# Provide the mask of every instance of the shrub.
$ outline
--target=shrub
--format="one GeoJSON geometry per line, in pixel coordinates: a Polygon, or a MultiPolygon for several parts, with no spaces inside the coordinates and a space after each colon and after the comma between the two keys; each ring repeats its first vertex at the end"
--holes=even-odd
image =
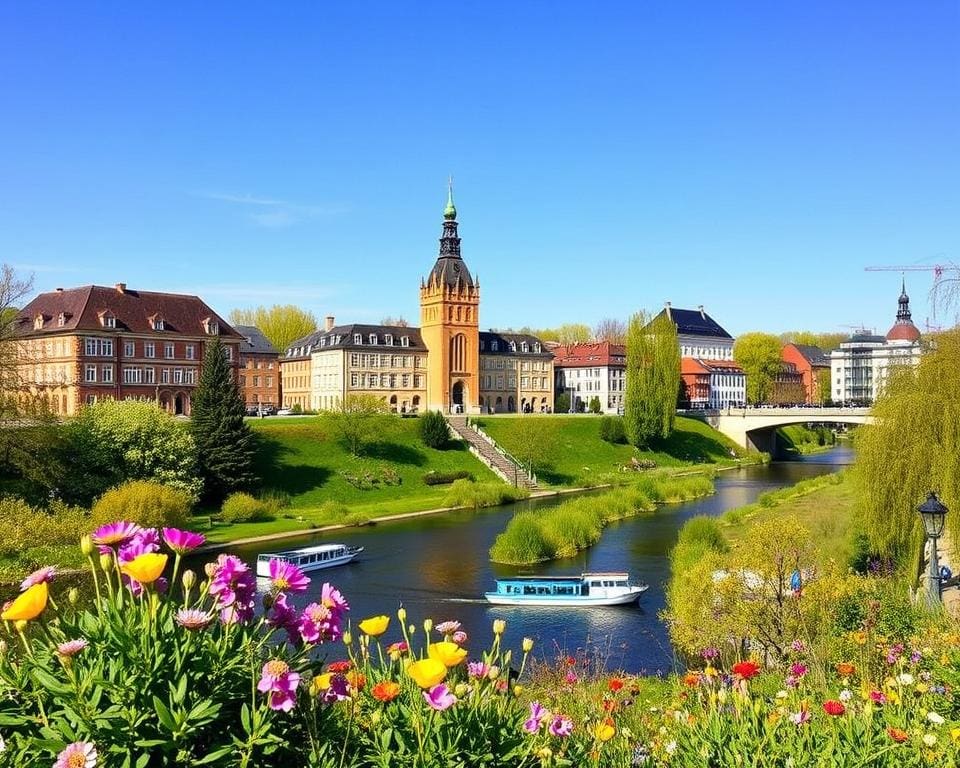
{"type": "Polygon", "coordinates": [[[418,425],[420,437],[423,443],[428,447],[436,449],[440,449],[445,448],[449,440],[449,429],[446,420],[441,412],[437,411],[428,411],[419,418],[418,425]]]}
{"type": "Polygon", "coordinates": [[[193,498],[183,490],[151,481],[137,480],[125,483],[106,492],[95,503],[92,509],[91,524],[95,527],[117,520],[128,520],[145,527],[184,527],[188,521],[193,502],[193,498]]]}
{"type": "Polygon", "coordinates": [[[484,508],[514,502],[529,496],[529,491],[498,482],[490,482],[476,483],[467,479],[458,479],[451,486],[443,501],[444,505],[450,507],[461,507],[484,508]]]}
{"type": "Polygon", "coordinates": [[[268,503],[244,492],[238,492],[227,497],[223,503],[221,510],[221,517],[226,522],[255,522],[273,519],[268,503]]]}
{"type": "Polygon", "coordinates": [[[708,553],[717,553],[722,554],[729,551],[729,547],[716,519],[704,516],[698,516],[689,520],[681,529],[677,543],[670,556],[674,572],[687,569],[700,560],[708,553]]]}
{"type": "Polygon", "coordinates": [[[589,413],[599,414],[601,411],[601,405],[600,400],[598,396],[594,396],[589,403],[589,413]]]}
{"type": "Polygon", "coordinates": [[[623,417],[606,415],[600,419],[599,432],[601,440],[614,444],[625,444],[627,441],[623,417]]]}
{"type": "Polygon", "coordinates": [[[570,396],[566,391],[556,397],[555,406],[555,413],[569,413],[570,409],[570,396]]]}
{"type": "Polygon", "coordinates": [[[423,479],[424,483],[429,486],[450,484],[457,480],[464,479],[472,481],[475,478],[471,472],[464,470],[445,472],[439,472],[432,470],[424,474],[423,479]]]}
{"type": "Polygon", "coordinates": [[[75,544],[90,527],[89,515],[82,508],[69,506],[57,501],[53,502],[48,510],[33,507],[23,500],[15,497],[2,497],[0,501],[0,555],[8,556],[15,555],[35,547],[59,546],[75,544]]]}
{"type": "Polygon", "coordinates": [[[295,415],[299,415],[303,413],[303,407],[298,403],[294,403],[290,409],[291,413],[295,415]]]}
{"type": "Polygon", "coordinates": [[[490,557],[495,562],[511,564],[524,564],[544,561],[553,558],[553,547],[548,543],[540,525],[533,513],[524,512],[516,515],[510,522],[505,530],[498,535],[490,551],[490,557]]]}

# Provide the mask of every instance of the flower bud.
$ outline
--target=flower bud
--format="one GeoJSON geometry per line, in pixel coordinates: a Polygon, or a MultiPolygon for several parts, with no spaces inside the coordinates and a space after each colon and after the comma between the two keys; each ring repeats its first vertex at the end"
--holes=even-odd
{"type": "Polygon", "coordinates": [[[372,725],[377,725],[380,721],[382,717],[382,713],[381,709],[377,708],[372,711],[370,715],[370,721],[372,725]]]}
{"type": "Polygon", "coordinates": [[[431,631],[433,627],[433,620],[429,618],[424,620],[423,625],[424,631],[428,636],[431,631]]]}
{"type": "Polygon", "coordinates": [[[0,640],[0,656],[5,655],[7,651],[8,647],[8,646],[5,640],[0,640]]]}
{"type": "Polygon", "coordinates": [[[204,571],[206,576],[211,579],[213,578],[217,571],[216,563],[210,562],[204,565],[204,571]]]}
{"type": "Polygon", "coordinates": [[[469,686],[465,683],[461,682],[457,683],[454,689],[454,692],[457,697],[462,697],[469,692],[469,686]]]}
{"type": "Polygon", "coordinates": [[[350,645],[352,641],[352,636],[351,631],[347,630],[343,632],[342,637],[343,643],[346,645],[350,645]]]}
{"type": "Polygon", "coordinates": [[[67,596],[69,603],[74,606],[78,604],[79,598],[79,592],[77,588],[73,587],[68,591],[67,596]]]}
{"type": "Polygon", "coordinates": [[[401,606],[397,611],[397,615],[398,619],[401,624],[406,624],[407,613],[405,608],[401,606]]]}
{"type": "Polygon", "coordinates": [[[529,653],[533,648],[534,642],[531,638],[525,637],[522,641],[522,649],[524,653],[529,653]]]}
{"type": "Polygon", "coordinates": [[[488,671],[487,676],[490,680],[496,680],[500,673],[499,667],[493,664],[488,671]]]}
{"type": "Polygon", "coordinates": [[[502,619],[495,619],[493,622],[493,633],[496,635],[502,635],[505,630],[505,621],[502,619]]]}
{"type": "Polygon", "coordinates": [[[517,684],[513,686],[513,692],[516,697],[520,697],[524,689],[523,685],[517,684]]]}
{"type": "Polygon", "coordinates": [[[84,556],[90,556],[94,550],[94,546],[90,535],[83,535],[80,540],[80,545],[81,551],[84,556]]]}
{"type": "Polygon", "coordinates": [[[105,573],[109,573],[113,568],[113,557],[109,554],[101,554],[99,559],[100,567],[105,573]]]}
{"type": "Polygon", "coordinates": [[[408,626],[408,634],[412,636],[415,632],[416,631],[416,627],[413,623],[408,626]]]}
{"type": "Polygon", "coordinates": [[[512,650],[508,649],[502,656],[503,664],[508,667],[512,658],[512,650]]]}
{"type": "Polygon", "coordinates": [[[192,589],[195,586],[197,577],[196,574],[193,570],[188,569],[183,572],[181,579],[183,588],[188,591],[192,589]]]}

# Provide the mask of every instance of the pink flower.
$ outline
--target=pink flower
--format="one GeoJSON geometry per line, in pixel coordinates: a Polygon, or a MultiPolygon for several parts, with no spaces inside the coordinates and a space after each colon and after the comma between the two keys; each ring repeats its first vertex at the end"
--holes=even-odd
{"type": "Polygon", "coordinates": [[[387,650],[388,654],[401,654],[405,653],[409,651],[409,647],[406,641],[398,641],[388,645],[387,650]]]}
{"type": "Polygon", "coordinates": [[[550,734],[556,737],[568,737],[572,731],[573,723],[570,719],[560,715],[555,715],[552,720],[549,726],[549,730],[550,734]]]}
{"type": "Polygon", "coordinates": [[[298,617],[296,609],[287,602],[288,598],[284,592],[280,592],[271,599],[267,596],[264,601],[269,607],[266,614],[266,620],[268,625],[285,630],[289,641],[294,644],[300,643],[301,637],[298,627],[298,617]]]}
{"type": "Polygon", "coordinates": [[[571,685],[575,684],[578,680],[578,678],[574,671],[568,670],[565,676],[565,682],[571,685]]]}
{"type": "Polygon", "coordinates": [[[448,620],[440,623],[435,626],[435,630],[442,635],[448,635],[460,629],[461,625],[459,621],[448,620]]]}
{"type": "Polygon", "coordinates": [[[466,643],[468,639],[468,636],[466,632],[462,630],[459,630],[454,632],[451,636],[452,641],[458,644],[458,645],[462,645],[466,643]]]}
{"type": "Polygon", "coordinates": [[[173,528],[163,528],[162,531],[164,541],[171,550],[178,554],[182,555],[188,553],[201,546],[205,543],[205,538],[203,535],[190,531],[173,528]]]}
{"type": "Polygon", "coordinates": [[[329,608],[317,603],[310,603],[304,610],[300,617],[297,627],[299,634],[306,643],[319,643],[337,640],[341,635],[341,629],[340,616],[329,608]]]}
{"type": "Polygon", "coordinates": [[[57,647],[57,654],[64,657],[71,657],[77,654],[89,646],[88,640],[80,638],[82,639],[74,639],[60,643],[57,647]]]}
{"type": "Polygon", "coordinates": [[[253,617],[256,589],[256,581],[248,566],[236,556],[221,554],[210,570],[211,575],[209,594],[214,597],[221,612],[221,621],[225,624],[248,621],[253,617]]]}
{"type": "Polygon", "coordinates": [[[479,662],[468,662],[467,666],[468,676],[475,678],[482,678],[486,677],[490,670],[489,665],[481,661],[479,662]]]}
{"type": "Polygon", "coordinates": [[[523,724],[523,730],[529,733],[536,733],[540,728],[544,720],[551,715],[537,700],[529,703],[531,715],[523,724]]]}
{"type": "MultiPolygon", "coordinates": [[[[127,542],[121,545],[117,553],[118,562],[122,565],[133,560],[141,555],[158,552],[160,548],[159,543],[159,537],[155,528],[139,528],[127,542]]],[[[139,596],[143,591],[142,585],[137,581],[124,574],[123,580],[134,595],[139,596]]],[[[160,591],[160,583],[157,590],[160,591]]]]}
{"type": "Polygon", "coordinates": [[[92,541],[99,546],[101,554],[109,554],[115,545],[122,544],[130,539],[141,530],[140,525],[127,521],[120,521],[100,526],[92,535],[92,541]]]}
{"type": "Polygon", "coordinates": [[[298,567],[284,560],[274,558],[269,561],[269,572],[273,588],[279,592],[291,591],[296,592],[301,592],[306,590],[310,580],[298,567]]]}
{"type": "Polygon", "coordinates": [[[300,675],[290,670],[289,666],[285,661],[278,659],[273,659],[264,664],[262,671],[262,675],[257,687],[259,691],[269,695],[268,705],[270,709],[288,712],[296,705],[296,691],[300,681],[300,675]]]}
{"type": "Polygon", "coordinates": [[[53,768],[95,768],[97,761],[97,752],[94,744],[90,742],[77,741],[70,744],[62,751],[59,754],[53,768]]]}
{"type": "Polygon", "coordinates": [[[175,619],[176,623],[183,628],[193,632],[205,629],[213,619],[213,616],[203,611],[194,609],[182,609],[177,612],[175,619]]]}
{"type": "Polygon", "coordinates": [[[869,694],[869,698],[875,703],[883,705],[887,702],[887,698],[885,694],[880,691],[876,690],[871,690],[869,694]]]}
{"type": "Polygon", "coordinates": [[[56,569],[51,566],[46,566],[31,573],[20,585],[21,591],[25,591],[36,584],[44,583],[52,581],[56,573],[56,569]]]}
{"type": "Polygon", "coordinates": [[[456,696],[452,694],[445,684],[441,683],[422,693],[428,705],[433,709],[437,711],[443,711],[455,704],[457,700],[456,696]]]}
{"type": "Polygon", "coordinates": [[[807,673],[808,669],[805,664],[799,663],[794,663],[791,667],[791,674],[798,678],[802,677],[807,673]]]}
{"type": "Polygon", "coordinates": [[[806,724],[811,718],[810,711],[803,709],[790,715],[790,719],[795,725],[800,726],[806,724]]]}
{"type": "Polygon", "coordinates": [[[339,590],[326,582],[322,585],[321,594],[321,603],[329,609],[342,612],[350,610],[347,602],[343,597],[339,590]]]}

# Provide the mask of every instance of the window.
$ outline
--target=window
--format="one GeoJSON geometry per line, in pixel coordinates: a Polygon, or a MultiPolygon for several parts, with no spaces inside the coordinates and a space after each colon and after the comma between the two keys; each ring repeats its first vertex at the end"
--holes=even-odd
{"type": "Polygon", "coordinates": [[[373,345],[377,345],[378,341],[377,338],[378,340],[377,334],[369,334],[369,338],[368,339],[370,344],[373,345]]]}
{"type": "Polygon", "coordinates": [[[191,344],[187,344],[185,350],[185,355],[186,359],[191,360],[195,359],[195,345],[191,344]]]}
{"type": "Polygon", "coordinates": [[[124,357],[135,357],[135,343],[132,341],[125,341],[124,344],[124,357]]]}
{"type": "Polygon", "coordinates": [[[57,323],[58,327],[63,327],[65,324],[65,315],[62,311],[58,316],[58,321],[57,323]]]}
{"type": "Polygon", "coordinates": [[[89,405],[94,405],[97,401],[97,396],[93,394],[88,394],[86,397],[86,404],[89,405]]]}
{"type": "Polygon", "coordinates": [[[402,336],[400,342],[401,340],[401,346],[404,347],[408,347],[409,345],[409,337],[407,336],[402,336]]]}
{"type": "Polygon", "coordinates": [[[182,368],[173,368],[174,379],[174,383],[177,384],[183,383],[183,374],[184,372],[182,368]]]}
{"type": "Polygon", "coordinates": [[[196,384],[196,369],[186,369],[184,373],[184,383],[189,384],[196,384]]]}
{"type": "Polygon", "coordinates": [[[102,326],[106,328],[111,328],[111,329],[116,327],[116,319],[114,315],[109,311],[105,311],[100,314],[100,321],[102,326]]]}
{"type": "Polygon", "coordinates": [[[510,351],[512,352],[516,352],[517,347],[516,346],[516,341],[512,341],[508,344],[510,344],[510,351]]]}
{"type": "Polygon", "coordinates": [[[224,352],[225,358],[229,361],[233,360],[233,346],[224,346],[224,352]]]}
{"type": "Polygon", "coordinates": [[[351,387],[355,388],[359,386],[359,375],[355,372],[351,374],[351,387]]]}
{"type": "Polygon", "coordinates": [[[92,337],[85,338],[85,354],[88,356],[99,356],[108,357],[113,355],[113,339],[104,339],[92,337]]]}
{"type": "Polygon", "coordinates": [[[271,388],[273,385],[273,377],[268,375],[268,376],[264,377],[266,378],[266,387],[271,388]]]}
{"type": "Polygon", "coordinates": [[[113,383],[113,366],[104,365],[101,370],[101,381],[104,383],[113,383]]]}
{"type": "Polygon", "coordinates": [[[161,371],[161,384],[168,384],[170,381],[170,368],[162,368],[161,371]]]}
{"type": "Polygon", "coordinates": [[[139,368],[125,367],[123,370],[123,383],[128,384],[138,384],[142,383],[143,377],[143,370],[139,368]]]}
{"type": "Polygon", "coordinates": [[[152,342],[146,342],[144,345],[144,356],[147,358],[155,358],[155,344],[152,342]]]}
{"type": "Polygon", "coordinates": [[[253,387],[259,387],[260,385],[260,376],[253,376],[253,387]]]}
{"type": "Polygon", "coordinates": [[[401,379],[403,389],[404,388],[409,388],[410,378],[409,374],[402,374],[401,379]]]}
{"type": "Polygon", "coordinates": [[[529,351],[528,348],[528,343],[524,340],[521,344],[521,351],[525,353],[529,351]]]}
{"type": "Polygon", "coordinates": [[[360,360],[360,355],[357,353],[351,353],[350,362],[351,366],[356,367],[360,365],[359,358],[360,360]]]}
{"type": "Polygon", "coordinates": [[[175,355],[175,348],[173,343],[167,343],[164,347],[164,357],[168,359],[173,359],[175,355]]]}
{"type": "Polygon", "coordinates": [[[363,343],[362,340],[362,334],[357,333],[355,334],[354,335],[354,343],[360,345],[363,343]]]}
{"type": "Polygon", "coordinates": [[[153,330],[158,331],[165,331],[165,324],[163,319],[159,317],[154,317],[152,323],[153,330]]]}
{"type": "Polygon", "coordinates": [[[144,383],[149,384],[155,384],[155,369],[152,367],[148,367],[144,369],[144,383]]]}
{"type": "Polygon", "coordinates": [[[541,351],[541,346],[539,342],[535,342],[534,345],[534,352],[536,353],[540,353],[541,351]]]}
{"type": "Polygon", "coordinates": [[[499,346],[498,341],[492,341],[491,344],[491,351],[496,352],[498,351],[499,346]]]}
{"type": "Polygon", "coordinates": [[[213,319],[208,317],[203,322],[205,330],[208,335],[219,335],[219,325],[217,321],[213,319]]]}
{"type": "Polygon", "coordinates": [[[388,345],[392,346],[393,344],[393,338],[392,334],[386,334],[385,337],[385,344],[388,345]]]}
{"type": "Polygon", "coordinates": [[[87,364],[85,367],[85,382],[91,383],[96,382],[97,378],[97,366],[93,364],[87,364]]]}

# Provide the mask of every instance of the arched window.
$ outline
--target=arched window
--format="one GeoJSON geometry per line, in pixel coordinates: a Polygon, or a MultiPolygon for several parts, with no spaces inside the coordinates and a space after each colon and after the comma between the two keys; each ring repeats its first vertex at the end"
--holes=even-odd
{"type": "Polygon", "coordinates": [[[467,350],[466,349],[466,339],[464,334],[457,334],[451,339],[450,346],[450,361],[451,371],[458,372],[464,372],[466,369],[467,350]]]}

